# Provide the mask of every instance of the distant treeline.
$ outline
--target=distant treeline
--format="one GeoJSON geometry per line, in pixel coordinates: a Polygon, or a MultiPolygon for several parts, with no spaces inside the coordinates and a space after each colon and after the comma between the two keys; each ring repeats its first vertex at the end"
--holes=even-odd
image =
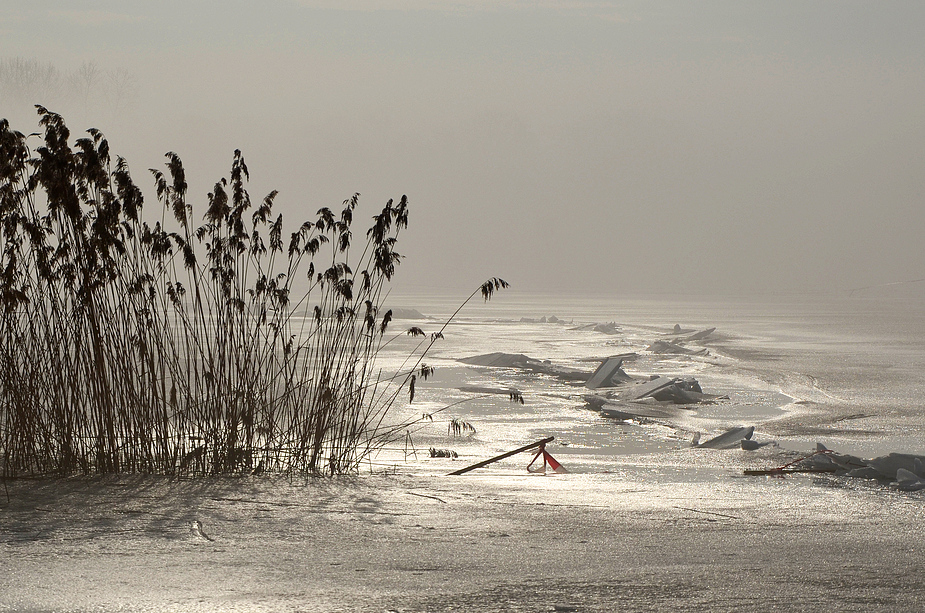
{"type": "Polygon", "coordinates": [[[46,105],[72,107],[77,106],[102,108],[112,113],[123,112],[135,102],[138,96],[138,84],[132,73],[124,67],[105,69],[92,62],[85,62],[71,70],[63,70],[51,63],[29,58],[0,58],[0,100],[7,103],[31,105],[40,102],[46,105]]]}

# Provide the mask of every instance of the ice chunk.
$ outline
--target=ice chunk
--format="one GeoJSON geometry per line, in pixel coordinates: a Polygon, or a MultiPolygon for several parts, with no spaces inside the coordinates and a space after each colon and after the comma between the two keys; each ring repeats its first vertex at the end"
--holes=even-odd
{"type": "Polygon", "coordinates": [[[892,485],[898,489],[906,491],[916,491],[925,489],[925,480],[912,472],[903,468],[898,468],[896,474],[896,481],[892,485]]]}
{"type": "Polygon", "coordinates": [[[685,347],[675,342],[671,342],[663,340],[657,340],[647,347],[647,350],[653,353],[658,354],[687,355],[702,355],[708,352],[706,349],[693,350],[685,347]]]}
{"type": "Polygon", "coordinates": [[[882,456],[866,461],[866,464],[879,472],[883,478],[890,479],[895,479],[898,471],[901,469],[918,476],[925,476],[922,473],[922,464],[925,456],[918,456],[910,454],[895,453],[891,453],[885,456],[882,456]]]}
{"type": "Polygon", "coordinates": [[[741,446],[741,441],[751,439],[754,432],[754,425],[747,427],[739,427],[733,428],[703,443],[694,445],[701,448],[720,449],[729,449],[741,446]]]}
{"type": "Polygon", "coordinates": [[[634,356],[636,354],[622,354],[604,359],[585,384],[588,389],[596,389],[600,387],[605,387],[628,382],[632,379],[622,369],[622,363],[628,357],[634,356]]]}

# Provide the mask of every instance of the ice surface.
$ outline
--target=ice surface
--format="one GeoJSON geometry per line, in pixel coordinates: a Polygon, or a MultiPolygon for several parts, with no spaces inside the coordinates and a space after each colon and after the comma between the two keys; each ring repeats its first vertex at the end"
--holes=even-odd
{"type": "MultiPolygon", "coordinates": [[[[925,306],[842,301],[805,303],[780,301],[734,303],[657,300],[588,299],[583,300],[518,295],[508,304],[504,293],[449,326],[427,361],[438,367],[434,378],[417,386],[428,408],[461,401],[451,414],[476,426],[479,432],[470,440],[440,440],[442,448],[452,443],[477,455],[517,445],[536,433],[583,439],[581,449],[594,458],[606,457],[605,448],[619,455],[620,439],[605,428],[590,427],[599,417],[588,412],[582,390],[561,373],[582,372],[593,375],[588,361],[600,363],[609,356],[635,353],[637,358],[620,366],[627,375],[640,379],[655,378],[654,386],[674,378],[696,378],[703,390],[726,398],[680,411],[668,409],[659,402],[643,407],[635,416],[658,421],[667,433],[680,432],[688,442],[695,431],[708,438],[740,425],[754,425],[757,442],[774,441],[795,452],[810,452],[818,440],[839,452],[867,459],[895,452],[921,454],[925,438],[925,421],[918,391],[925,385],[925,306]],[[496,353],[530,360],[503,368],[450,366],[457,359],[496,353]],[[667,354],[649,350],[668,330],[710,354],[667,354]],[[461,389],[517,389],[524,394],[525,406],[512,405],[501,395],[467,401],[461,389]],[[539,323],[551,311],[570,326],[539,323]],[[602,322],[616,322],[613,334],[602,334],[593,328],[602,322]]],[[[437,317],[456,308],[431,296],[411,297],[407,305],[437,317]]],[[[609,408],[620,418],[619,404],[609,408]]],[[[422,319],[422,328],[435,325],[422,319]]]]}
{"type": "MultiPolygon", "coordinates": [[[[516,300],[506,308],[503,293],[447,330],[425,362],[436,367],[433,378],[420,382],[414,403],[398,399],[393,419],[434,414],[370,462],[372,477],[325,479],[249,477],[186,481],[157,478],[70,479],[9,483],[9,497],[0,512],[0,610],[256,611],[633,611],[776,610],[914,611],[925,603],[923,508],[923,422],[920,390],[925,388],[922,310],[849,309],[845,304],[798,309],[792,305],[667,304],[657,301],[516,300]],[[622,353],[639,353],[626,370],[632,376],[695,377],[705,389],[729,398],[689,409],[652,401],[647,407],[663,415],[629,422],[608,418],[585,408],[586,387],[542,372],[459,363],[458,358],[494,352],[540,356],[552,366],[592,372],[589,362],[622,353]],[[881,458],[895,485],[836,475],[743,476],[745,468],[782,466],[814,451],[817,440],[838,452],[821,460],[848,470],[874,470],[864,458],[881,458]],[[547,436],[556,436],[548,449],[570,474],[544,476],[527,474],[528,453],[456,478],[446,473],[547,436]],[[710,356],[655,355],[645,349],[678,320],[688,329],[718,328],[704,341],[710,356]],[[754,425],[757,442],[778,441],[752,450],[691,447],[694,432],[710,438],[740,424],[754,425]],[[446,426],[453,417],[472,424],[477,432],[455,437],[446,426]],[[521,322],[554,312],[575,325],[521,322]],[[611,335],[581,324],[620,321],[611,335]],[[459,457],[426,457],[429,446],[456,451],[459,457]],[[511,403],[502,390],[522,390],[526,404],[511,403]]],[[[401,369],[418,344],[399,331],[378,364],[386,373],[401,369]]],[[[446,312],[423,298],[407,305],[427,314],[446,312]]],[[[430,333],[434,320],[408,320],[430,333]]]]}

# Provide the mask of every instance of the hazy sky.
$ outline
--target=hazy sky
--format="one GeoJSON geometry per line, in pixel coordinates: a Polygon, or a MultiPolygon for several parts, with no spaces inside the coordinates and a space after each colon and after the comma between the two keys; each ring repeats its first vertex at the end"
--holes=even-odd
{"type": "MultiPolygon", "coordinates": [[[[103,130],[153,202],[148,167],[161,166],[164,152],[177,151],[184,160],[199,213],[212,183],[228,172],[234,148],[242,149],[250,169],[252,198],[278,188],[277,205],[293,224],[360,191],[363,217],[405,193],[412,204],[410,224],[397,249],[407,256],[397,276],[398,287],[466,289],[495,274],[528,291],[832,292],[925,276],[925,2],[648,2],[436,0],[237,2],[112,1],[28,3],[0,0],[0,58],[34,58],[71,71],[89,60],[105,71],[126,70],[137,94],[124,111],[62,100],[58,107],[75,133],[92,125],[103,130]]],[[[36,129],[33,111],[21,100],[0,100],[0,112],[24,132],[36,129]]]]}

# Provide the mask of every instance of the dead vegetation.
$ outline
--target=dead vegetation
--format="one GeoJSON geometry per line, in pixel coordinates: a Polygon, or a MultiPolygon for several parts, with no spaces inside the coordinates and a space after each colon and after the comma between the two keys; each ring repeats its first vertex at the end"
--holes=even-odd
{"type": "MultiPolygon", "coordinates": [[[[202,221],[196,221],[180,157],[168,152],[165,169],[152,169],[158,205],[153,215],[145,217],[145,200],[124,159],[112,156],[105,136],[95,128],[73,142],[62,116],[38,106],[43,139],[32,151],[32,140],[0,120],[0,450],[3,475],[96,473],[221,474],[248,472],[335,474],[353,471],[377,448],[404,435],[407,425],[387,422],[386,415],[400,393],[434,372],[421,360],[444,330],[428,335],[416,329],[427,345],[410,358],[410,367],[385,378],[375,368],[375,359],[392,316],[381,308],[384,290],[401,259],[394,246],[408,222],[408,199],[389,200],[365,233],[365,242],[355,243],[353,222],[359,196],[346,199],[339,213],[326,207],[285,235],[282,215],[273,213],[276,191],[254,202],[247,191],[249,173],[242,153],[235,151],[229,176],[216,182],[207,199],[202,221]]],[[[486,300],[506,282],[492,278],[478,289],[486,300]]]]}

